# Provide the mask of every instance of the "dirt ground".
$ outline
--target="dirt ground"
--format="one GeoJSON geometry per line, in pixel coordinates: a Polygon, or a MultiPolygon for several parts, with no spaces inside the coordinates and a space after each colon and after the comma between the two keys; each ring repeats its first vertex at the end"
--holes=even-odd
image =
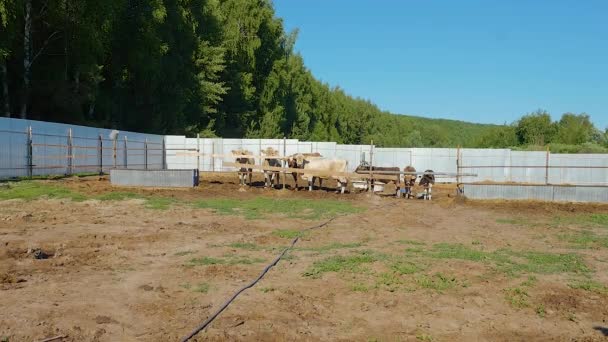
{"type": "Polygon", "coordinates": [[[294,232],[324,222],[329,216],[316,218],[273,212],[250,218],[244,211],[224,212],[187,204],[199,200],[237,199],[236,204],[260,198],[282,200],[300,199],[309,203],[344,203],[359,210],[341,215],[325,227],[305,233],[295,248],[255,286],[245,292],[194,341],[311,341],[322,340],[345,341],[605,341],[608,335],[608,207],[600,205],[548,204],[527,202],[469,202],[456,199],[453,185],[437,185],[432,201],[408,200],[365,193],[334,194],[333,189],[302,191],[239,187],[236,175],[204,174],[200,188],[183,190],[113,189],[106,178],[94,177],[41,181],[92,197],[120,191],[175,200],[168,208],[149,208],[142,198],[73,201],[67,198],[11,199],[0,202],[0,341],[35,341],[62,335],[57,341],[177,341],[203,321],[238,289],[255,277],[292,240],[294,232]]]}

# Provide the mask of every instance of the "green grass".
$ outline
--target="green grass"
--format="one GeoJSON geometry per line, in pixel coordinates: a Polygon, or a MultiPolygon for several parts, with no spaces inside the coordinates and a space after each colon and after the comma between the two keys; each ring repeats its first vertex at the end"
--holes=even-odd
{"type": "Polygon", "coordinates": [[[229,265],[246,264],[244,265],[260,263],[265,261],[264,259],[258,258],[240,257],[231,255],[233,256],[229,256],[221,258],[208,257],[196,258],[191,259],[186,265],[189,266],[214,265],[229,265]]]}
{"type": "Polygon", "coordinates": [[[605,285],[595,281],[587,279],[588,280],[578,281],[568,284],[568,286],[574,289],[580,289],[594,293],[608,295],[608,286],[605,285]]]}
{"type": "Polygon", "coordinates": [[[544,318],[546,314],[545,306],[543,304],[539,304],[535,309],[535,311],[539,317],[544,318]]]}
{"type": "Polygon", "coordinates": [[[9,183],[8,188],[0,188],[0,200],[21,199],[28,201],[34,200],[40,198],[70,199],[74,201],[83,201],[87,199],[83,194],[78,193],[66,188],[45,182],[27,181],[23,181],[15,183],[9,183]]]}
{"type": "Polygon", "coordinates": [[[593,248],[591,249],[604,248],[608,248],[608,236],[600,235],[588,230],[578,232],[574,233],[557,235],[559,239],[569,242],[573,247],[582,249],[586,249],[593,248]]]}
{"type": "Polygon", "coordinates": [[[173,199],[143,195],[132,192],[114,191],[95,196],[89,196],[67,188],[58,183],[34,181],[21,181],[14,183],[9,183],[8,188],[0,188],[0,200],[19,199],[29,201],[42,198],[69,199],[73,201],[83,201],[93,199],[103,201],[120,201],[130,199],[141,199],[145,201],[145,207],[151,209],[168,209],[171,204],[176,203],[173,199]]]}
{"type": "Polygon", "coordinates": [[[389,267],[393,271],[401,275],[413,274],[423,270],[423,268],[417,264],[414,263],[409,261],[403,260],[399,260],[391,263],[389,267]]]}
{"type": "Polygon", "coordinates": [[[251,251],[255,251],[263,249],[263,248],[253,243],[237,242],[227,245],[227,246],[233,248],[247,250],[251,251]]]}
{"type": "Polygon", "coordinates": [[[440,259],[451,259],[471,261],[485,263],[492,265],[501,271],[511,275],[518,275],[522,273],[552,274],[567,273],[583,274],[591,271],[586,265],[580,255],[572,253],[561,254],[531,251],[515,251],[507,249],[502,249],[489,252],[473,248],[460,244],[439,243],[434,245],[429,249],[405,250],[412,255],[440,259]]]}
{"type": "Polygon", "coordinates": [[[274,199],[262,197],[257,198],[244,200],[234,199],[208,199],[199,201],[194,204],[197,208],[211,209],[219,214],[230,215],[241,215],[249,219],[258,219],[263,218],[269,215],[278,214],[284,215],[291,218],[314,219],[319,219],[336,216],[341,214],[361,212],[362,208],[353,206],[350,202],[333,200],[286,199],[274,199]]]}
{"type": "Polygon", "coordinates": [[[340,249],[344,249],[357,248],[362,246],[362,243],[332,243],[332,244],[315,247],[299,248],[296,250],[307,251],[311,251],[321,253],[329,252],[330,251],[340,249]]]}
{"type": "Polygon", "coordinates": [[[289,239],[294,239],[294,238],[303,236],[308,233],[297,230],[287,229],[283,229],[279,230],[273,230],[272,235],[282,238],[289,239]]]}
{"type": "Polygon", "coordinates": [[[412,240],[397,240],[398,243],[408,245],[420,246],[427,245],[425,244],[427,243],[418,241],[412,240]]]}
{"type": "Polygon", "coordinates": [[[390,292],[394,292],[398,289],[404,284],[404,280],[396,273],[390,272],[385,272],[379,274],[376,278],[376,283],[375,288],[384,289],[390,292]]]}
{"type": "Polygon", "coordinates": [[[206,283],[200,283],[197,285],[193,287],[190,283],[181,284],[180,287],[181,287],[188,290],[192,290],[193,292],[202,293],[208,293],[208,292],[210,289],[210,284],[206,283]]]}
{"type": "Polygon", "coordinates": [[[516,287],[514,288],[510,288],[505,290],[505,298],[509,304],[513,307],[518,309],[525,308],[530,306],[529,299],[529,295],[526,290],[520,287],[516,287]]]}
{"type": "Polygon", "coordinates": [[[440,273],[437,273],[431,276],[425,275],[418,276],[415,279],[416,284],[421,288],[434,290],[439,292],[456,287],[459,284],[455,277],[447,276],[440,273]]]}
{"type": "Polygon", "coordinates": [[[420,333],[416,335],[416,339],[420,341],[427,342],[431,342],[433,341],[433,337],[429,334],[424,333],[420,333]]]}
{"type": "Polygon", "coordinates": [[[370,287],[365,284],[359,282],[357,283],[356,283],[351,286],[351,290],[355,292],[368,292],[370,289],[370,287]]]}
{"type": "Polygon", "coordinates": [[[608,228],[608,214],[578,214],[580,215],[568,216],[560,216],[553,219],[553,225],[558,227],[561,226],[576,225],[585,227],[590,228],[597,227],[604,228],[608,228]]]}
{"type": "Polygon", "coordinates": [[[276,289],[272,287],[263,287],[259,289],[261,290],[260,291],[264,293],[274,292],[276,289]]]}
{"type": "Polygon", "coordinates": [[[357,273],[365,271],[365,265],[384,259],[384,256],[368,251],[360,251],[360,252],[345,256],[337,255],[339,256],[332,256],[319,261],[314,262],[311,268],[308,269],[304,274],[306,277],[319,278],[325,273],[332,272],[353,272],[357,273]]]}

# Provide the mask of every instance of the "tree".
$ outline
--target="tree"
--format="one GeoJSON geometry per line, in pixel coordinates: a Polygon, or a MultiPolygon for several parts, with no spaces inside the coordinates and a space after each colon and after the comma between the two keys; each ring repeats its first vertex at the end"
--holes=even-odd
{"type": "Polygon", "coordinates": [[[516,133],[520,144],[525,145],[537,145],[541,146],[551,142],[556,130],[554,125],[552,123],[550,115],[545,111],[539,110],[524,116],[516,123],[516,133]]]}
{"type": "Polygon", "coordinates": [[[557,125],[557,132],[555,138],[555,142],[566,144],[571,144],[573,145],[582,144],[591,140],[593,133],[594,135],[595,128],[590,119],[589,115],[583,113],[583,114],[578,115],[570,113],[564,113],[557,125]]]}

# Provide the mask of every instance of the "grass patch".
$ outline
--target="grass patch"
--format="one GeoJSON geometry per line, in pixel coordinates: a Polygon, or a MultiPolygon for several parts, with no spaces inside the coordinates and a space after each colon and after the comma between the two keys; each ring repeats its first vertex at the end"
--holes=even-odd
{"type": "Polygon", "coordinates": [[[412,262],[401,260],[393,262],[388,266],[392,269],[391,270],[401,275],[413,274],[423,270],[423,268],[412,262]]]}
{"type": "Polygon", "coordinates": [[[0,188],[0,200],[22,199],[26,201],[34,200],[40,198],[70,199],[74,201],[83,201],[87,199],[84,195],[73,191],[69,189],[45,182],[25,181],[15,183],[8,183],[8,188],[4,187],[0,188]]]}
{"type": "Polygon", "coordinates": [[[296,250],[306,251],[310,251],[322,253],[327,252],[338,249],[340,249],[357,248],[362,246],[362,243],[332,243],[332,244],[316,247],[299,248],[296,250]]]}
{"type": "Polygon", "coordinates": [[[389,292],[393,292],[397,290],[400,286],[404,284],[403,280],[400,277],[397,273],[385,272],[377,276],[376,281],[376,288],[380,288],[388,290],[389,292]]]}
{"type": "Polygon", "coordinates": [[[514,288],[510,288],[505,290],[505,298],[509,304],[513,307],[518,309],[525,308],[530,306],[529,299],[529,295],[526,290],[520,287],[516,287],[514,288]]]}
{"type": "Polygon", "coordinates": [[[569,242],[573,247],[582,249],[597,248],[608,248],[608,236],[598,235],[591,231],[587,230],[583,231],[570,234],[564,234],[558,235],[558,239],[569,242]]]}
{"type": "Polygon", "coordinates": [[[291,218],[318,219],[330,217],[334,217],[341,214],[361,212],[362,208],[353,206],[350,202],[333,200],[284,199],[274,199],[262,197],[256,197],[258,198],[245,200],[233,199],[209,199],[196,202],[195,206],[199,208],[211,209],[219,214],[230,215],[242,215],[249,219],[257,219],[262,218],[268,215],[277,214],[287,215],[291,218]]]}
{"type": "Polygon", "coordinates": [[[356,283],[351,286],[351,290],[355,292],[368,292],[370,289],[370,287],[365,284],[361,283],[356,283]]]}
{"type": "Polygon", "coordinates": [[[263,287],[259,289],[261,290],[260,291],[264,293],[274,292],[276,289],[272,287],[263,287]]]}
{"type": "Polygon", "coordinates": [[[176,201],[168,198],[146,196],[132,192],[128,192],[114,191],[95,196],[88,196],[63,186],[59,183],[44,182],[38,181],[23,181],[15,183],[8,183],[8,188],[4,187],[0,189],[0,200],[21,199],[29,201],[41,198],[69,199],[76,202],[92,199],[103,201],[120,201],[130,199],[140,199],[145,200],[145,207],[151,209],[166,209],[176,201]]]}
{"type": "Polygon", "coordinates": [[[193,258],[188,262],[187,266],[194,266],[217,265],[229,265],[246,264],[244,265],[260,263],[266,260],[259,258],[255,258],[232,256],[228,256],[223,258],[205,257],[200,258],[193,258]]]}
{"type": "Polygon", "coordinates": [[[608,295],[608,287],[605,285],[595,281],[591,280],[584,280],[568,284],[568,286],[574,289],[579,289],[595,293],[600,294],[608,295]]]}
{"type": "Polygon", "coordinates": [[[455,277],[447,276],[440,273],[437,273],[431,276],[423,275],[415,278],[416,284],[421,288],[434,290],[439,292],[456,287],[458,283],[455,277]]]}
{"type": "Polygon", "coordinates": [[[595,227],[608,228],[608,214],[580,214],[573,216],[564,216],[556,217],[553,221],[553,226],[559,226],[576,225],[590,228],[595,227]]]}
{"type": "Polygon", "coordinates": [[[539,317],[544,318],[546,314],[545,306],[543,304],[539,304],[535,309],[535,311],[539,317]]]}
{"type": "Polygon", "coordinates": [[[297,237],[301,237],[305,235],[307,233],[301,231],[289,229],[283,229],[279,230],[273,230],[272,235],[282,238],[291,239],[293,239],[297,237]]]}
{"type": "Polygon", "coordinates": [[[420,341],[427,342],[432,342],[433,340],[432,336],[429,334],[424,333],[420,333],[416,335],[416,339],[420,341]]]}
{"type": "Polygon", "coordinates": [[[200,293],[208,293],[208,292],[210,289],[210,285],[207,283],[199,283],[199,284],[192,288],[192,291],[200,293]]]}
{"type": "Polygon", "coordinates": [[[232,243],[227,246],[229,247],[239,249],[247,250],[251,251],[255,251],[263,249],[261,247],[253,243],[235,242],[237,243],[232,243]]]}
{"type": "Polygon", "coordinates": [[[590,272],[580,255],[572,253],[560,254],[530,251],[513,251],[508,249],[504,249],[488,252],[476,249],[460,244],[439,243],[434,245],[429,249],[405,250],[410,253],[414,252],[416,256],[428,257],[438,259],[451,259],[471,261],[491,264],[499,270],[511,275],[517,275],[523,273],[551,274],[568,273],[582,274],[590,272]]]}
{"type": "Polygon", "coordinates": [[[413,240],[397,240],[397,242],[401,244],[408,245],[420,246],[427,245],[425,244],[427,243],[413,240]]]}
{"type": "Polygon", "coordinates": [[[375,262],[384,258],[382,255],[368,251],[361,251],[361,252],[345,256],[332,256],[322,260],[314,262],[311,268],[304,273],[304,276],[315,278],[320,278],[324,273],[333,272],[353,272],[357,273],[365,270],[364,265],[375,262]]]}

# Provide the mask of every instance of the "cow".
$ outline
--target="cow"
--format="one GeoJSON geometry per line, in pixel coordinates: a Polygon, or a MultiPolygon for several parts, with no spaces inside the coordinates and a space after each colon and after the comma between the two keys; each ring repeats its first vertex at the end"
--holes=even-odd
{"type": "Polygon", "coordinates": [[[370,182],[372,186],[374,181],[380,181],[386,184],[393,183],[396,187],[396,195],[398,198],[400,189],[399,186],[399,167],[380,167],[374,166],[370,167],[369,163],[363,162],[355,169],[355,173],[364,174],[369,174],[370,170],[373,171],[374,178],[370,182]],[[391,172],[388,174],[383,174],[383,172],[391,172]]]}
{"type": "MultiPolygon", "coordinates": [[[[262,162],[263,167],[282,167],[281,159],[276,158],[266,158],[269,157],[275,157],[279,155],[278,151],[275,150],[271,147],[266,148],[268,149],[262,151],[261,153],[264,158],[262,162]]],[[[280,172],[278,171],[263,169],[265,180],[265,187],[273,187],[279,184],[280,179],[279,178],[280,172]]]]}
{"type": "Polygon", "coordinates": [[[412,197],[412,189],[414,186],[417,178],[416,173],[415,175],[416,169],[412,166],[407,165],[404,169],[404,172],[408,172],[404,175],[403,181],[404,179],[404,195],[406,199],[408,199],[412,197]]]}
{"type": "Polygon", "coordinates": [[[338,185],[341,189],[340,192],[344,194],[347,183],[347,180],[345,176],[327,176],[329,175],[316,176],[306,173],[307,168],[309,170],[321,171],[328,174],[337,173],[346,173],[348,168],[348,161],[339,159],[309,159],[304,164],[304,171],[302,177],[304,180],[308,180],[309,186],[309,191],[312,191],[315,178],[324,179],[332,178],[337,180],[338,185]]]}
{"type": "MultiPolygon", "coordinates": [[[[322,158],[321,154],[317,152],[313,153],[298,153],[294,154],[289,157],[287,162],[289,168],[299,169],[303,169],[305,163],[309,160],[322,158]]],[[[295,189],[298,190],[298,172],[292,172],[293,177],[295,185],[295,189]]],[[[321,179],[319,179],[320,185],[321,187],[321,179]]]]}
{"type": "MultiPolygon", "coordinates": [[[[254,158],[245,157],[245,156],[254,155],[249,151],[241,149],[236,150],[231,150],[232,154],[238,156],[236,159],[236,163],[241,164],[246,164],[255,165],[255,162],[254,158]]],[[[252,185],[252,168],[241,167],[238,172],[240,183],[240,185],[252,185]],[[247,184],[247,175],[249,180],[249,184],[247,184]]]]}
{"type": "Polygon", "coordinates": [[[424,188],[424,192],[422,196],[423,200],[431,200],[432,196],[432,188],[435,183],[435,178],[434,171],[429,169],[430,170],[425,170],[425,174],[421,176],[421,178],[418,184],[424,188]]]}

